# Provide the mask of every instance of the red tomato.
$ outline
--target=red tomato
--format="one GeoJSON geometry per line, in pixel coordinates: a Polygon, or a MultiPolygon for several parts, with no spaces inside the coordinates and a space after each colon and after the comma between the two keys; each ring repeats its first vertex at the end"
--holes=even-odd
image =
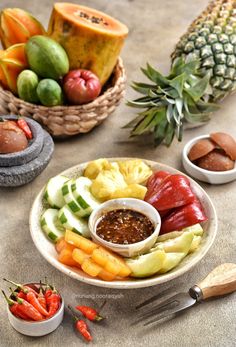
{"type": "Polygon", "coordinates": [[[95,74],[88,70],[79,69],[77,70],[72,70],[64,76],[63,81],[63,88],[68,101],[72,104],[84,104],[89,102],[93,100],[100,94],[101,90],[101,86],[100,82],[98,78],[95,74]]]}

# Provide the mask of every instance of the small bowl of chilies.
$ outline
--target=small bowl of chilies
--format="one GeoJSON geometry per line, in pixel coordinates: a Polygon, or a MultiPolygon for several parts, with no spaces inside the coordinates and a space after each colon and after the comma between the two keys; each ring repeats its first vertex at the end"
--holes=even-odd
{"type": "MultiPolygon", "coordinates": [[[[8,316],[10,323],[15,330],[24,335],[37,337],[46,335],[56,330],[61,323],[63,319],[64,313],[64,301],[60,294],[60,303],[58,308],[54,315],[49,318],[44,318],[46,319],[36,321],[34,320],[27,320],[20,318],[16,317],[11,311],[8,304],[7,313],[8,311],[8,316]]],[[[39,288],[40,284],[38,283],[29,283],[24,285],[33,288],[39,288]]]]}

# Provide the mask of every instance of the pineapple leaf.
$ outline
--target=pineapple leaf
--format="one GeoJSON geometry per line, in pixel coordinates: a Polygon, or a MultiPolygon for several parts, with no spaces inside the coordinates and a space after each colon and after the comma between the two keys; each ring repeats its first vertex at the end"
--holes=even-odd
{"type": "Polygon", "coordinates": [[[141,68],[142,71],[148,78],[159,86],[163,87],[169,84],[169,80],[156,70],[152,67],[151,66],[151,65],[147,63],[147,69],[141,68]]]}
{"type": "Polygon", "coordinates": [[[150,89],[153,90],[153,89],[155,90],[156,89],[156,85],[147,84],[143,83],[133,82],[131,85],[132,88],[136,91],[140,93],[145,95],[145,94],[147,95],[150,89]]]}
{"type": "Polygon", "coordinates": [[[140,122],[138,122],[134,128],[131,133],[131,136],[134,136],[139,135],[143,133],[147,130],[147,127],[153,119],[154,116],[155,118],[155,110],[151,109],[150,111],[146,113],[146,114],[140,122]]]}
{"type": "Polygon", "coordinates": [[[183,106],[183,100],[181,98],[177,98],[175,104],[176,104],[176,108],[180,117],[182,118],[183,116],[182,112],[183,106]]]}
{"type": "Polygon", "coordinates": [[[210,113],[215,111],[219,109],[220,107],[220,106],[214,103],[210,103],[199,100],[196,105],[197,105],[198,109],[202,111],[203,112],[210,113]]]}
{"type": "Polygon", "coordinates": [[[199,100],[203,95],[208,86],[210,78],[210,74],[207,74],[195,84],[191,87],[185,89],[186,93],[187,93],[192,97],[195,102],[199,100]]]}
{"type": "Polygon", "coordinates": [[[165,116],[165,112],[163,116],[163,117],[158,125],[155,126],[154,133],[154,138],[155,146],[157,146],[162,143],[166,135],[166,130],[169,124],[165,116]]]}
{"type": "Polygon", "coordinates": [[[175,132],[175,129],[172,123],[169,123],[167,127],[165,139],[164,141],[167,146],[169,147],[173,140],[175,132]]]}
{"type": "Polygon", "coordinates": [[[121,128],[125,129],[128,128],[132,128],[144,118],[144,114],[142,113],[141,112],[138,116],[133,119],[128,123],[124,126],[121,128]]]}
{"type": "Polygon", "coordinates": [[[185,81],[186,81],[186,75],[187,74],[183,73],[182,74],[176,77],[169,82],[170,86],[172,86],[178,93],[180,98],[181,97],[182,97],[183,90],[185,81]]]}

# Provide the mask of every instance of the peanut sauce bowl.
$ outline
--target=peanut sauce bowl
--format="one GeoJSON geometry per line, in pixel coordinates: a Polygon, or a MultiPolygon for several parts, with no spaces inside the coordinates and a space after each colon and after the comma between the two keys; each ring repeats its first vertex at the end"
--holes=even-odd
{"type": "Polygon", "coordinates": [[[114,199],[107,201],[94,210],[90,216],[89,221],[89,227],[91,234],[93,240],[103,246],[125,257],[131,257],[139,255],[144,253],[148,251],[155,243],[160,231],[161,224],[161,220],[160,216],[158,212],[153,206],[148,203],[144,201],[133,198],[120,198],[118,199],[114,199]],[[98,224],[101,219],[107,212],[117,210],[130,210],[138,212],[147,217],[151,222],[153,226],[153,231],[151,235],[141,241],[127,244],[123,244],[115,243],[108,241],[100,237],[97,233],[97,228],[98,224]]]}

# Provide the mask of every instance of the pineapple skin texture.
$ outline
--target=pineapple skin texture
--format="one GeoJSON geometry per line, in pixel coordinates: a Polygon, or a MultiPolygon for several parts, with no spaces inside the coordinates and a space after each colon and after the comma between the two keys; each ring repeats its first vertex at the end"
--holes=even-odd
{"type": "Polygon", "coordinates": [[[216,0],[211,2],[208,6],[196,20],[191,24],[186,33],[181,37],[172,54],[172,63],[178,57],[182,56],[185,60],[194,59],[200,59],[200,72],[203,76],[209,72],[211,77],[210,82],[211,92],[210,92],[212,101],[216,101],[223,98],[236,88],[236,0],[216,0]]]}

